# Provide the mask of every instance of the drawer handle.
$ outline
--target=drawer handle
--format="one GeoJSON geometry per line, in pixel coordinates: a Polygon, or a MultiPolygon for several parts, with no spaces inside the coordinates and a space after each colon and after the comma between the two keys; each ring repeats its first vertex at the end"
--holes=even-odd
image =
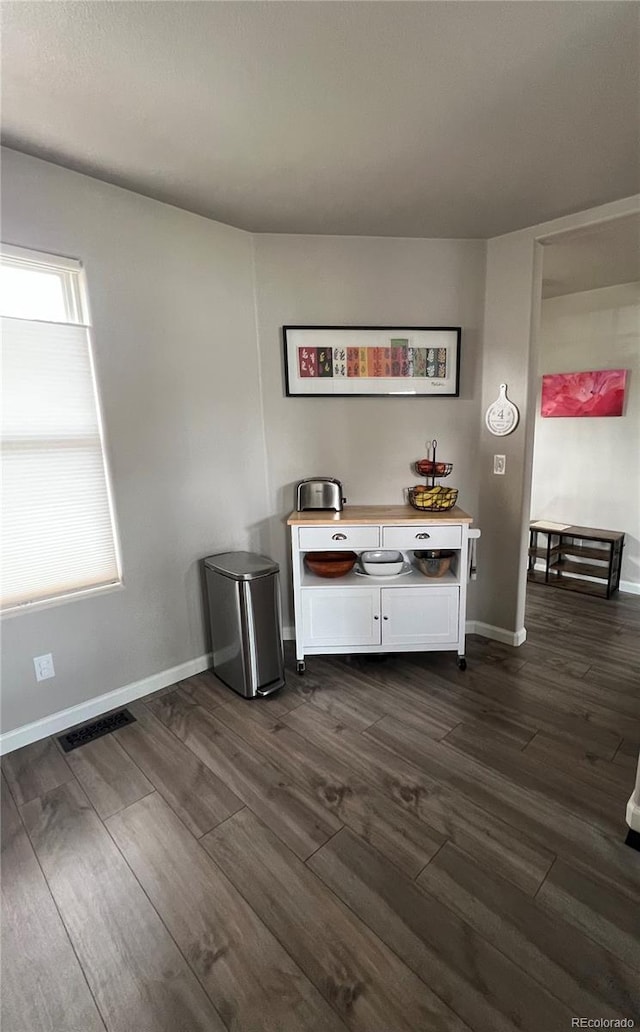
{"type": "Polygon", "coordinates": [[[416,539],[418,539],[422,540],[430,538],[430,534],[426,532],[416,533],[416,539]]]}
{"type": "Polygon", "coordinates": [[[383,616],[383,620],[387,621],[390,618],[387,616],[383,616]]]}
{"type": "Polygon", "coordinates": [[[347,539],[346,535],[342,533],[336,533],[332,535],[332,540],[339,541],[343,541],[347,539]]]}
{"type": "Polygon", "coordinates": [[[374,620],[377,621],[379,620],[379,615],[374,615],[374,620]]]}

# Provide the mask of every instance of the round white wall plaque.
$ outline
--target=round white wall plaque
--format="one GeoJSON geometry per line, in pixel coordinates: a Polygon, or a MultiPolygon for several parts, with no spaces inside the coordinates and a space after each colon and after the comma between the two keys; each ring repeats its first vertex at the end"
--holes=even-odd
{"type": "Polygon", "coordinates": [[[506,436],[515,430],[519,421],[519,412],[517,408],[506,396],[507,385],[501,383],[497,400],[488,407],[485,418],[486,425],[490,432],[496,436],[506,436]]]}

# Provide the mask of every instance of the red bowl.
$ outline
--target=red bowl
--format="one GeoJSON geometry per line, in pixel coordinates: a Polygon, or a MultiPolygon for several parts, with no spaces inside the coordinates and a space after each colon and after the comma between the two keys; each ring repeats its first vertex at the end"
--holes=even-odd
{"type": "Polygon", "coordinates": [[[453,467],[451,463],[439,462],[434,462],[429,459],[420,459],[415,464],[415,468],[418,475],[425,476],[431,475],[440,476],[445,476],[449,475],[453,467]]]}
{"type": "Polygon", "coordinates": [[[345,551],[310,552],[305,555],[305,562],[308,569],[317,576],[328,578],[336,578],[344,576],[352,570],[357,558],[355,552],[345,551]]]}

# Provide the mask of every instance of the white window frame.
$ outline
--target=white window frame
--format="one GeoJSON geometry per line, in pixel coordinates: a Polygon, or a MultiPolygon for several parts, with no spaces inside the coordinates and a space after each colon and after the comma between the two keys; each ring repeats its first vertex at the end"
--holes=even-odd
{"type": "MultiPolygon", "coordinates": [[[[96,411],[99,438],[105,475],[106,489],[116,564],[116,580],[107,584],[71,589],[61,594],[0,608],[0,619],[6,619],[24,613],[29,613],[94,596],[124,590],[121,544],[113,490],[110,459],[105,436],[101,394],[96,372],[86,273],[82,262],[78,259],[47,253],[0,241],[0,256],[11,264],[49,271],[56,270],[60,272],[69,322],[87,328],[88,352],[96,411]]],[[[25,319],[29,322],[45,322],[50,320],[25,319]]]]}
{"type": "Polygon", "coordinates": [[[90,327],[86,281],[82,263],[76,259],[49,254],[2,243],[0,249],[3,259],[9,259],[10,264],[45,271],[58,270],[63,287],[69,322],[90,327]]]}

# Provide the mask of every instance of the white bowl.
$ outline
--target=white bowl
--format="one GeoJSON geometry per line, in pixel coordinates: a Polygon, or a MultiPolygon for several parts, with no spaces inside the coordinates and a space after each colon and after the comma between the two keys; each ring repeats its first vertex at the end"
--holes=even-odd
{"type": "Polygon", "coordinates": [[[403,561],[402,553],[396,550],[389,550],[380,549],[361,552],[361,559],[363,562],[378,563],[397,563],[403,561]]]}
{"type": "Polygon", "coordinates": [[[404,559],[396,562],[382,561],[367,562],[361,557],[362,566],[366,574],[373,576],[395,576],[401,573],[404,567],[404,559]]]}

